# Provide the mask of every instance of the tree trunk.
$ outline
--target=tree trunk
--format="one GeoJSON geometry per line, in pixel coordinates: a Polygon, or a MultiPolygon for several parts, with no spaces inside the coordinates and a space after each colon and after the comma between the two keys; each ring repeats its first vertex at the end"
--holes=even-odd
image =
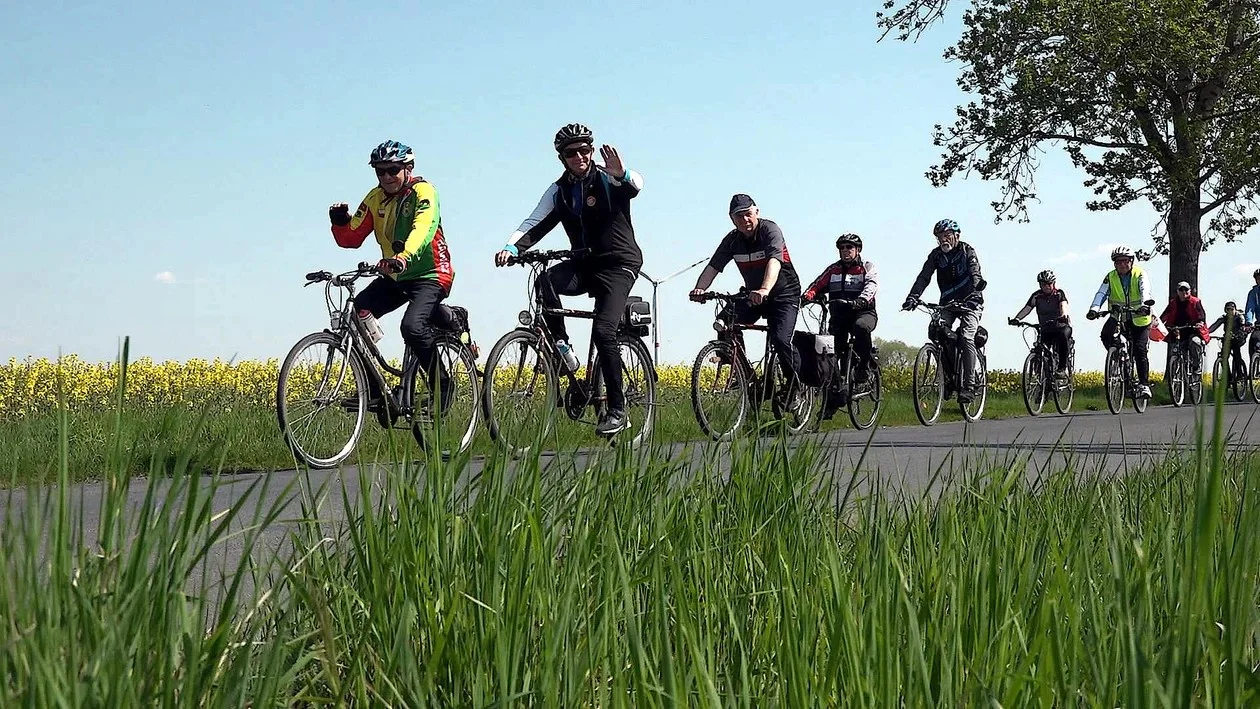
{"type": "Polygon", "coordinates": [[[1201,225],[1201,209],[1199,188],[1195,184],[1174,197],[1169,212],[1168,223],[1170,267],[1169,273],[1168,292],[1169,299],[1175,296],[1176,284],[1183,280],[1189,283],[1194,294],[1198,295],[1198,276],[1200,255],[1203,249],[1203,241],[1201,225]]]}

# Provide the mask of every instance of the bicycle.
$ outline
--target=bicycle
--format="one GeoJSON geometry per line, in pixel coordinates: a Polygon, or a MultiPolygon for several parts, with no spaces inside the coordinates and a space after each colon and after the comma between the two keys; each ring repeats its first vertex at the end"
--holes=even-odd
{"type": "Polygon", "coordinates": [[[715,441],[729,441],[742,424],[749,410],[756,416],[767,398],[771,399],[774,416],[781,420],[790,415],[785,423],[788,433],[798,434],[808,430],[816,400],[816,389],[796,382],[795,405],[789,406],[791,393],[768,336],[768,324],[738,324],[724,312],[725,307],[748,297],[748,289],[742,288],[735,294],[707,291],[692,297],[697,302],[703,303],[714,300],[719,302],[713,326],[718,336],[701,347],[692,367],[691,378],[692,408],[701,429],[715,441]],[[749,361],[741,338],[735,336],[744,331],[767,332],[765,353],[756,366],[749,361]],[[734,413],[729,416],[729,423],[721,423],[719,407],[703,402],[706,387],[714,397],[734,393],[734,413]]]}
{"type": "Polygon", "coordinates": [[[1178,336],[1176,341],[1172,343],[1165,377],[1168,383],[1170,398],[1175,408],[1184,405],[1188,392],[1191,405],[1199,405],[1202,400],[1202,354],[1191,342],[1191,336],[1199,331],[1199,325],[1169,326],[1169,333],[1186,333],[1178,336]]]}
{"type": "Polygon", "coordinates": [[[384,358],[356,311],[355,281],[378,274],[376,265],[363,262],[353,271],[335,275],[325,270],[306,274],[306,286],[325,282],[325,300],[330,320],[329,328],[303,336],[290,350],[280,367],[277,384],[277,418],[285,441],[294,454],[312,468],[330,468],[344,461],[358,445],[368,411],[375,412],[379,426],[390,430],[403,418],[422,449],[439,451],[445,459],[468,450],[478,422],[478,397],[476,357],[468,328],[465,308],[438,304],[430,325],[437,331],[435,350],[439,359],[440,386],[434,392],[410,345],[405,347],[401,368],[392,367],[384,358]],[[332,411],[334,427],[348,413],[349,431],[343,434],[326,433],[321,423],[310,442],[301,439],[311,431],[316,414],[332,411]],[[397,378],[400,384],[391,387],[384,374],[397,378]],[[331,452],[315,450],[332,440],[331,452]],[[314,409],[309,413],[297,415],[307,403],[314,409]],[[309,349],[315,354],[309,362],[303,359],[309,349]],[[340,305],[334,292],[345,294],[340,305]]]}
{"type": "MultiPolygon", "coordinates": [[[[1222,335],[1218,355],[1214,360],[1212,375],[1212,385],[1214,390],[1218,383],[1222,381],[1222,372],[1227,372],[1232,369],[1236,370],[1226,380],[1226,384],[1233,395],[1235,401],[1241,402],[1247,397],[1249,389],[1252,397],[1256,398],[1255,384],[1252,378],[1260,353],[1252,359],[1252,367],[1249,371],[1245,362],[1241,367],[1228,367],[1227,363],[1230,359],[1231,348],[1226,335],[1222,335]]],[[[1245,326],[1242,332],[1249,332],[1251,328],[1245,326]]]]}
{"type": "MultiPolygon", "coordinates": [[[[543,315],[594,320],[594,311],[545,307],[533,285],[550,262],[579,257],[585,250],[553,250],[521,253],[508,259],[507,264],[532,267],[527,282],[531,305],[517,315],[520,326],[500,337],[487,356],[481,396],[490,436],[511,455],[524,456],[555,427],[555,409],[562,408],[571,420],[595,426],[608,405],[598,353],[592,342],[588,350],[585,371],[581,376],[567,366],[543,315]],[[542,411],[529,413],[529,403],[542,402],[542,411]],[[594,410],[597,419],[584,419],[587,408],[594,410]],[[562,375],[567,382],[563,396],[560,392],[562,375]]],[[[616,334],[622,354],[626,414],[633,432],[630,444],[635,449],[651,434],[655,415],[657,374],[650,355],[641,338],[647,336],[651,315],[650,308],[642,299],[631,297],[628,301],[616,334]]]]}
{"type": "MultiPolygon", "coordinates": [[[[1136,370],[1136,362],[1132,352],[1132,343],[1120,318],[1128,320],[1135,314],[1146,314],[1126,305],[1113,306],[1110,309],[1112,317],[1117,319],[1116,338],[1118,343],[1107,348],[1104,369],[1106,396],[1109,411],[1113,414],[1118,414],[1122,408],[1125,396],[1132,398],[1135,411],[1143,414],[1148,407],[1149,397],[1138,396],[1140,386],[1136,370]]],[[[1092,310],[1086,317],[1092,320],[1103,315],[1092,310]]],[[[1155,304],[1155,300],[1147,300],[1142,304],[1148,308],[1155,304]]]]}
{"type": "Polygon", "coordinates": [[[1068,338],[1068,354],[1065,369],[1066,377],[1058,377],[1058,356],[1057,349],[1045,343],[1042,338],[1040,325],[1010,318],[1007,324],[1023,328],[1022,335],[1029,352],[1025,359],[1021,373],[1021,387],[1026,408],[1031,416],[1038,416],[1043,409],[1047,398],[1053,398],[1057,412],[1064,415],[1070,412],[1075,390],[1074,378],[1075,344],[1073,338],[1068,338]],[[1029,346],[1025,335],[1031,328],[1035,333],[1035,341],[1029,346]]]}
{"type": "MultiPolygon", "coordinates": [[[[923,425],[930,426],[938,420],[945,401],[963,388],[963,348],[959,340],[959,333],[944,323],[943,318],[947,312],[961,313],[971,310],[971,306],[963,302],[940,304],[918,301],[914,308],[929,313],[928,342],[921,347],[915,359],[912,384],[916,415],[923,425]],[[930,404],[926,396],[935,393],[934,404],[930,404]]],[[[975,338],[977,356],[974,373],[977,395],[968,403],[959,402],[960,411],[966,421],[973,422],[981,418],[987,399],[987,360],[984,349],[989,334],[983,326],[979,326],[975,338]]]]}
{"type": "MultiPolygon", "coordinates": [[[[854,346],[854,334],[851,329],[846,338],[836,341],[834,355],[835,363],[834,376],[824,381],[819,390],[824,393],[822,410],[827,410],[826,401],[837,389],[831,385],[833,381],[839,382],[844,395],[844,402],[851,422],[856,429],[863,430],[869,429],[875,422],[882,408],[883,398],[882,371],[878,355],[878,347],[872,343],[871,360],[866,381],[859,385],[852,376],[857,357],[854,346]]],[[[826,332],[829,313],[828,303],[851,306],[855,303],[852,299],[832,299],[826,294],[821,294],[809,303],[821,306],[821,314],[818,320],[818,332],[826,332]]]]}

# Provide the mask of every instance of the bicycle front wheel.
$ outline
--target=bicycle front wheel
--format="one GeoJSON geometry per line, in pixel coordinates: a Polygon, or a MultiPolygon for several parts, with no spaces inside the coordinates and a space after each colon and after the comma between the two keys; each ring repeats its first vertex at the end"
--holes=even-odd
{"type": "Polygon", "coordinates": [[[313,468],[330,468],[339,464],[351,454],[362,434],[368,406],[369,383],[364,365],[358,355],[346,348],[340,337],[328,332],[312,333],[298,341],[286,356],[279,370],[276,400],[278,422],[285,441],[295,456],[313,468]]]}
{"type": "Polygon", "coordinates": [[[1249,376],[1251,396],[1256,403],[1260,403],[1260,351],[1251,357],[1250,362],[1249,376]]]}
{"type": "Polygon", "coordinates": [[[1171,401],[1174,407],[1181,407],[1185,401],[1186,387],[1186,374],[1185,359],[1179,350],[1175,350],[1171,355],[1166,377],[1171,401]]]}
{"type": "Polygon", "coordinates": [[[1039,351],[1034,348],[1025,358],[1021,375],[1021,381],[1025,406],[1030,415],[1038,416],[1043,409],[1046,399],[1046,382],[1044,361],[1039,351]]]}
{"type": "Polygon", "coordinates": [[[916,415],[922,424],[926,426],[933,425],[939,417],[944,401],[944,382],[938,348],[929,342],[921,347],[915,359],[912,380],[912,390],[916,415]]]}
{"type": "Polygon", "coordinates": [[[847,407],[850,419],[855,428],[861,430],[869,429],[875,422],[882,407],[883,398],[882,375],[879,364],[876,362],[869,365],[869,371],[867,384],[861,386],[855,385],[851,375],[848,380],[849,396],[847,407]]]}
{"type": "Polygon", "coordinates": [[[733,347],[726,342],[712,341],[701,348],[691,370],[691,396],[693,411],[699,425],[706,435],[716,441],[729,441],[742,423],[749,407],[748,378],[742,367],[738,364],[733,347]]]}
{"type": "Polygon", "coordinates": [[[435,349],[440,363],[438,386],[431,384],[423,370],[414,378],[415,388],[412,399],[415,410],[412,419],[412,432],[418,444],[426,450],[437,451],[445,459],[468,450],[474,438],[479,417],[482,384],[477,374],[476,364],[470,350],[457,340],[445,336],[438,339],[435,349]]]}
{"type": "MultiPolygon", "coordinates": [[[[653,428],[656,405],[656,379],[650,354],[640,340],[621,337],[618,341],[621,358],[622,385],[625,403],[625,414],[629,423],[630,446],[637,449],[650,435],[653,428]]],[[[592,389],[599,410],[607,406],[607,393],[604,375],[597,353],[591,364],[594,368],[592,389]]]]}
{"type": "Polygon", "coordinates": [[[1121,358],[1117,349],[1113,347],[1108,349],[1104,367],[1104,383],[1107,402],[1109,411],[1113,414],[1118,414],[1122,408],[1126,391],[1125,373],[1122,368],[1121,358]]]}
{"type": "Polygon", "coordinates": [[[543,442],[552,430],[559,397],[558,375],[537,334],[527,330],[518,329],[505,334],[492,348],[488,354],[482,386],[482,406],[491,438],[511,455],[517,457],[527,455],[543,442]]]}

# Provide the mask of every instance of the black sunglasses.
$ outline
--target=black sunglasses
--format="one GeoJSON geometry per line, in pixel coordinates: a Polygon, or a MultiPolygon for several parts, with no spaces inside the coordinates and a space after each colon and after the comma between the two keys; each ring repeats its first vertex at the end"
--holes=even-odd
{"type": "Polygon", "coordinates": [[[578,156],[579,154],[585,156],[593,153],[593,146],[585,145],[580,147],[570,148],[565,149],[562,153],[563,157],[568,158],[572,158],[578,156]]]}
{"type": "Polygon", "coordinates": [[[382,176],[387,174],[393,177],[405,168],[401,165],[390,165],[392,166],[381,168],[383,167],[376,167],[375,171],[378,176],[382,176]]]}

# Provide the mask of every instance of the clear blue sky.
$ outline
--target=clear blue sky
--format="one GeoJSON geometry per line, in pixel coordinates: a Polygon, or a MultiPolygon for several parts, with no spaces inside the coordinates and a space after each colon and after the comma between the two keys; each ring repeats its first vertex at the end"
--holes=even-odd
{"type": "MultiPolygon", "coordinates": [[[[10,5],[0,29],[0,165],[0,203],[6,216],[0,259],[11,275],[8,315],[0,320],[0,359],[75,353],[90,360],[113,359],[122,336],[131,335],[133,354],[157,359],[282,357],[294,341],[327,322],[320,292],[301,288],[306,271],[347,269],[378,256],[370,239],[358,252],[337,248],[328,229],[326,206],[339,200],[355,205],[375,182],[366,157],[379,141],[393,137],[416,148],[417,170],[436,185],[457,274],[451,301],[468,306],[483,353],[513,322],[526,297],[523,269],[493,269],[491,257],[561,170],[549,141],[560,124],[586,122],[646,179],[632,213],[649,274],[659,277],[707,256],[731,225],[725,213],[730,194],[747,191],[782,228],[802,279],[810,279],[835,257],[834,236],[857,231],[883,274],[877,335],[921,344],[927,316],[897,310],[933,241],[929,228],[938,218],[954,217],[979,253],[990,284],[986,314],[992,367],[1017,367],[1026,350],[1017,332],[1004,324],[1033,290],[1036,271],[1052,266],[1073,302],[1081,367],[1100,367],[1099,322],[1085,322],[1082,312],[1107,269],[1111,243],[1148,247],[1154,215],[1144,204],[1104,215],[1085,211],[1082,178],[1057,151],[1043,160],[1032,224],[992,223],[997,186],[972,179],[934,190],[922,175],[940,152],[930,144],[933,124],[949,122],[962,97],[940,52],[956,37],[957,16],[917,44],[875,43],[877,2],[754,3],[741,1],[693,3],[187,3],[70,3],[10,5]]],[[[688,363],[711,334],[712,308],[685,301],[699,268],[661,287],[662,361],[688,363]]],[[[1202,296],[1213,315],[1228,297],[1242,302],[1257,258],[1242,243],[1217,246],[1203,258],[1202,296]]],[[[1168,259],[1147,264],[1162,302],[1168,259]]],[[[385,320],[395,353],[401,354],[397,312],[385,320]]],[[[562,249],[567,242],[559,228],[541,246],[562,249]]],[[[715,285],[734,288],[740,281],[732,266],[715,285]]],[[[573,332],[584,347],[590,332],[584,324],[573,332]]]]}

